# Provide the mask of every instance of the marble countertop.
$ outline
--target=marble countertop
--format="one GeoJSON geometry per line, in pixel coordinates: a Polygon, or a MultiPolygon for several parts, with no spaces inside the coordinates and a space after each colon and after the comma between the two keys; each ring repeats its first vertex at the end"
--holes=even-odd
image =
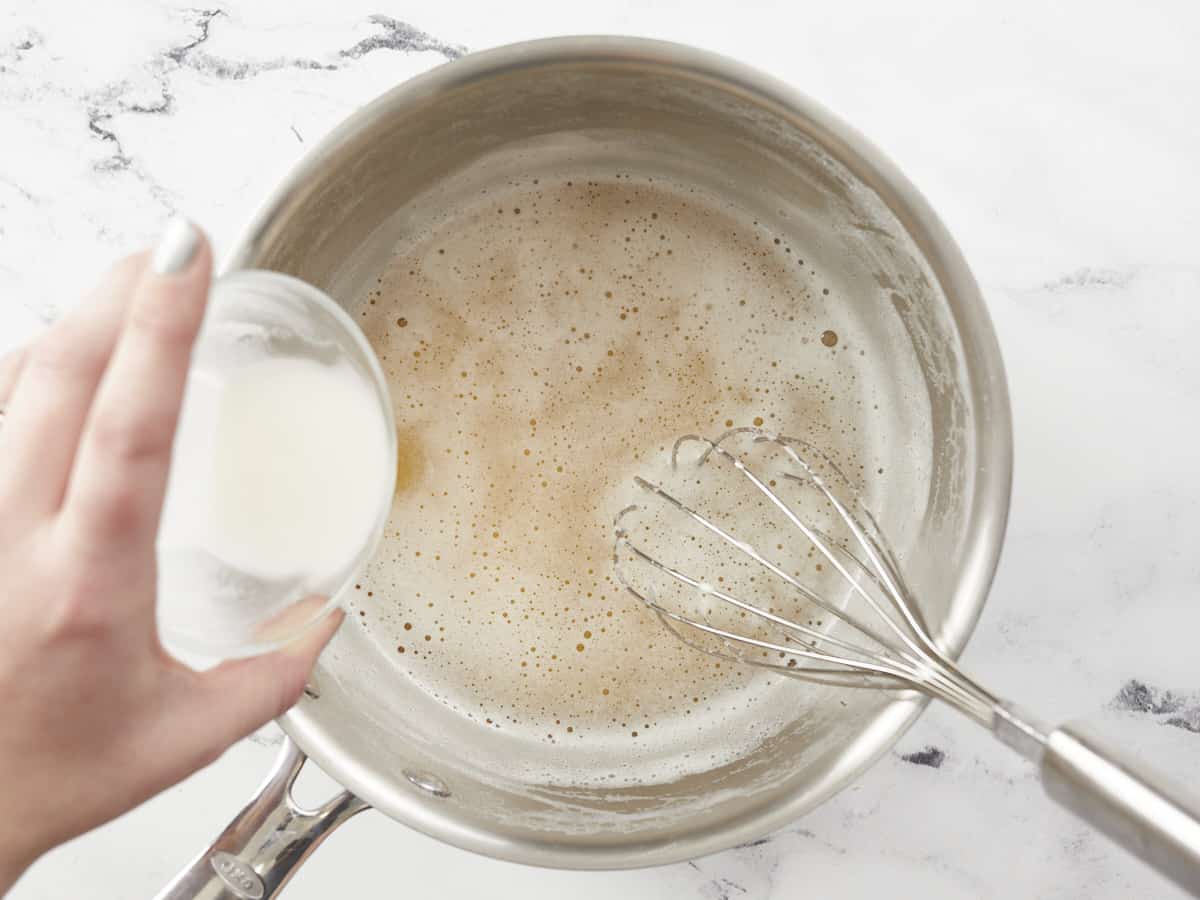
{"type": "MultiPolygon", "coordinates": [[[[1186,782],[1200,783],[1200,490],[1194,441],[1200,438],[1200,61],[1200,5],[1157,0],[1123,8],[1086,2],[994,4],[984,11],[953,2],[799,4],[655,2],[460,4],[422,0],[215,0],[201,9],[179,0],[6,0],[0,11],[0,352],[35,334],[44,318],[69,305],[111,258],[153,238],[171,212],[182,211],[209,229],[219,254],[277,179],[337,121],[393,84],[470,50],[549,34],[609,32],[668,38],[720,51],[780,76],[828,106],[872,138],[923,191],[957,237],[985,292],[1012,382],[1017,463],[1009,535],[995,587],[963,662],[982,682],[1057,721],[1081,716],[1103,721],[1129,746],[1186,782]]],[[[285,892],[290,900],[354,896],[646,898],[900,897],[947,898],[1169,898],[1183,895],[1047,801],[1031,769],[948,708],[932,708],[888,756],[852,787],[766,842],[655,871],[602,873],[546,872],[483,859],[441,845],[372,812],[358,817],[332,836],[285,892]]],[[[49,854],[14,889],[15,900],[149,897],[224,825],[269,767],[280,737],[271,725],[189,780],[118,821],[49,854]]]]}

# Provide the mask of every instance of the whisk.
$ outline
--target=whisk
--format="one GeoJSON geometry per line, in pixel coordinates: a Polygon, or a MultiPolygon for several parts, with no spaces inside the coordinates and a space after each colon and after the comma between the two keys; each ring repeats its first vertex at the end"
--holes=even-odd
{"type": "Polygon", "coordinates": [[[755,428],[732,428],[714,441],[694,434],[681,437],[670,452],[670,486],[638,476],[634,482],[650,501],[625,508],[617,517],[614,563],[618,580],[633,596],[653,610],[680,640],[712,656],[770,669],[794,678],[847,687],[915,690],[953,705],[1040,767],[1043,784],[1050,796],[1113,838],[1196,896],[1200,896],[1200,802],[1159,776],[1149,776],[1076,726],[1050,729],[1020,709],[1001,700],[963,673],[938,645],[905,582],[895,554],[850,479],[826,455],[808,442],[755,428]]]}

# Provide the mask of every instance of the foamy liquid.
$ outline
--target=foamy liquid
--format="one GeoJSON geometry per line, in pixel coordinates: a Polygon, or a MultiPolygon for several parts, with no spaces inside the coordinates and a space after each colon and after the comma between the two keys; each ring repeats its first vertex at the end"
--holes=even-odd
{"type": "Polygon", "coordinates": [[[399,487],[383,544],[351,599],[363,624],[405,676],[478,724],[543,745],[561,744],[634,755],[650,745],[674,759],[668,776],[721,763],[709,757],[682,763],[705,731],[729,729],[724,751],[733,760],[778,724],[755,718],[756,702],[795,683],[699,654],[676,641],[612,577],[613,516],[637,496],[631,477],[661,464],[675,438],[690,431],[716,435],[732,425],[759,425],[808,437],[825,448],[852,477],[882,465],[892,436],[869,387],[873,361],[837,291],[784,236],[689,186],[621,174],[544,173],[487,193],[402,242],[377,286],[354,311],[388,374],[399,425],[399,487]]]}

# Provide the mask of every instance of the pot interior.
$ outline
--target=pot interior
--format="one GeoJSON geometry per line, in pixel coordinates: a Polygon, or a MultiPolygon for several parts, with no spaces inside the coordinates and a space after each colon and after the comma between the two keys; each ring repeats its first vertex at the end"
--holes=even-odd
{"type": "MultiPolygon", "coordinates": [[[[830,116],[768,81],[716,57],[640,40],[564,39],[488,52],[455,62],[395,90],[353,116],[301,164],[237,250],[233,263],[294,274],[328,292],[362,323],[389,373],[397,421],[420,435],[439,425],[411,398],[421,375],[411,353],[440,353],[448,339],[501,352],[516,366],[534,351],[484,326],[500,300],[469,280],[509,273],[515,290],[532,290],[538,258],[547,296],[524,305],[542,337],[561,326],[563,368],[545,376],[546,391],[576,376],[567,365],[583,327],[616,299],[623,323],[639,308],[622,235],[639,248],[641,273],[652,269],[690,302],[733,303],[764,318],[742,324],[752,345],[796,377],[746,385],[747,396],[769,383],[793,417],[771,423],[827,448],[858,484],[902,564],[929,627],[955,653],[976,620],[999,548],[1008,488],[1008,411],[993,338],[970,274],[913,189],[830,116]],[[748,258],[780,269],[794,317],[770,321],[767,311],[779,297],[717,289],[709,265],[728,230],[748,258]],[[649,243],[661,221],[682,262],[649,243]],[[421,344],[430,317],[462,326],[421,344]],[[488,233],[502,252],[471,256],[488,233]],[[562,247],[575,246],[586,263],[562,259],[562,247]],[[609,281],[634,299],[606,296],[609,281]]],[[[419,492],[397,494],[389,539],[345,600],[352,612],[314,677],[319,691],[285,718],[285,727],[316,762],[378,809],[436,836],[483,853],[548,866],[623,867],[673,861],[750,840],[828,797],[887,747],[914,716],[920,703],[913,697],[815,685],[747,670],[735,692],[714,690],[686,728],[674,720],[634,736],[642,707],[599,718],[509,723],[486,705],[504,693],[453,694],[455,665],[496,684],[488,667],[505,668],[513,692],[524,691],[509,629],[467,629],[462,622],[500,609],[513,587],[498,576],[476,594],[449,598],[435,567],[416,547],[458,563],[479,550],[461,536],[440,534],[436,504],[419,492]],[[451,791],[436,798],[412,783],[434,773],[451,791]]],[[[653,405],[649,424],[636,403],[595,409],[587,386],[573,395],[577,426],[644,436],[648,455],[679,429],[712,433],[724,415],[717,401],[653,405]]],[[[601,623],[649,616],[595,572],[596,591],[585,596],[583,570],[599,563],[579,558],[580,580],[562,587],[563,614],[601,623]]],[[[499,411],[481,453],[519,450],[536,436],[517,406],[499,402],[502,377],[486,373],[465,392],[499,411]]],[[[589,625],[588,663],[571,655],[572,638],[551,635],[564,648],[526,663],[578,673],[635,625],[589,625]]],[[[641,373],[630,397],[658,390],[653,346],[675,346],[667,324],[660,344],[638,344],[636,361],[589,360],[606,378],[641,373]]],[[[534,539],[521,502],[510,523],[521,539],[488,558],[503,573],[536,580],[534,539]]],[[[725,377],[732,367],[758,378],[722,333],[692,336],[714,362],[700,377],[707,386],[725,377]]],[[[479,446],[479,433],[451,452],[437,441],[419,447],[409,460],[422,479],[438,477],[447,453],[479,446]]],[[[660,692],[693,694],[690,669],[645,663],[630,678],[663,678],[660,692]]],[[[617,492],[582,491],[604,520],[621,508],[617,492]]],[[[550,677],[541,688],[596,692],[602,682],[550,677]]],[[[813,573],[821,590],[840,597],[838,581],[813,573]]],[[[656,644],[648,652],[675,659],[680,649],[656,644]]]]}

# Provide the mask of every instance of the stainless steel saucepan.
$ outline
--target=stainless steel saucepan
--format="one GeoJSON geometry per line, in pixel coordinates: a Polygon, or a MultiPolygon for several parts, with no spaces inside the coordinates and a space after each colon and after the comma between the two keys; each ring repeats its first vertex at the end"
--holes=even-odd
{"type": "MultiPolygon", "coordinates": [[[[346,304],[365,294],[419,209],[456,202],[446,184],[465,171],[502,179],[514,164],[535,168],[540,155],[592,153],[597,161],[669,170],[784,222],[850,287],[843,302],[863,304],[862,315],[893,326],[895,365],[915,373],[922,413],[913,430],[919,485],[893,484],[885,509],[904,511],[904,520],[881,523],[908,549],[906,574],[934,636],[956,658],[978,618],[1000,551],[1009,498],[1012,448],[1008,400],[999,350],[977,288],[954,242],[913,186],[861,136],[795,90],[725,58],[672,44],[621,38],[563,38],[515,45],[465,57],[403,84],[354,114],[308,155],[275,192],[232,254],[231,266],[275,269],[303,278],[346,304]]],[[[159,896],[165,899],[274,897],[299,863],[343,820],[369,807],[453,845],[502,859],[551,867],[610,869],[670,863],[729,848],[781,827],[853,781],[911,724],[926,702],[918,697],[797,684],[788,722],[736,762],[674,781],[595,788],[531,776],[502,737],[459,716],[415,688],[360,624],[347,622],[321,661],[308,694],[279,722],[289,738],[276,768],[232,824],[159,896]],[[290,798],[289,786],[308,756],[346,789],[319,810],[302,810],[290,798]]]]}

